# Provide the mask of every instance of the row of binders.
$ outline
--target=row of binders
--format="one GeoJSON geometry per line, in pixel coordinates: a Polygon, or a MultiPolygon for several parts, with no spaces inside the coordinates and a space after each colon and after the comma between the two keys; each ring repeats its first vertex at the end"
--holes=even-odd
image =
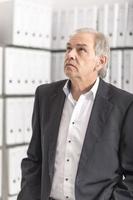
{"type": "Polygon", "coordinates": [[[37,86],[44,83],[48,83],[51,82],[51,53],[47,51],[42,50],[28,49],[24,48],[6,47],[2,48],[1,46],[0,51],[0,96],[3,92],[3,94],[9,94],[7,95],[14,94],[24,94],[33,95],[37,86]]]}
{"type": "Polygon", "coordinates": [[[51,7],[47,7],[44,3],[36,3],[32,0],[8,0],[4,2],[0,2],[0,42],[5,44],[22,46],[43,48],[52,49],[65,49],[68,38],[73,31],[74,30],[83,27],[90,27],[96,29],[104,33],[109,36],[110,40],[111,47],[124,46],[133,46],[133,3],[129,2],[109,4],[105,4],[101,6],[94,6],[82,7],[77,7],[61,9],[56,9],[56,10],[51,7]]]}
{"type": "Polygon", "coordinates": [[[110,65],[108,69],[107,77],[104,79],[108,82],[109,82],[117,87],[118,87],[127,91],[131,93],[133,93],[133,50],[123,50],[125,51],[118,50],[115,50],[111,51],[110,61],[110,65]]]}
{"type": "MultiPolygon", "coordinates": [[[[8,192],[8,196],[16,195],[20,191],[21,179],[21,163],[22,159],[26,157],[26,154],[28,146],[26,144],[25,146],[21,146],[9,148],[7,150],[7,164],[8,168],[7,172],[8,178],[7,182],[8,192]]],[[[16,196],[8,198],[11,200],[12,199],[16,200],[15,199],[15,197],[16,196]]]]}
{"type": "Polygon", "coordinates": [[[9,0],[1,2],[0,3],[0,42],[5,44],[12,45],[27,46],[43,48],[50,48],[51,44],[51,34],[52,14],[52,10],[49,6],[48,8],[44,3],[35,2],[34,0],[9,0]]]}
{"type": "Polygon", "coordinates": [[[121,3],[107,4],[97,7],[97,6],[82,8],[78,8],[59,10],[53,11],[53,20],[52,29],[53,27],[52,36],[52,49],[65,49],[66,47],[66,43],[73,30],[78,29],[84,27],[88,27],[96,29],[101,32],[108,36],[110,42],[110,46],[113,47],[132,47],[133,45],[133,22],[132,24],[133,18],[133,3],[125,2],[126,3],[121,3]]]}
{"type": "Polygon", "coordinates": [[[98,30],[102,32],[108,36],[110,40],[110,43],[111,47],[132,47],[133,45],[133,22],[132,24],[133,18],[133,3],[131,2],[126,2],[126,1],[123,3],[106,4],[103,6],[99,7],[98,12],[98,27],[97,25],[98,30]]]}
{"type": "MultiPolygon", "coordinates": [[[[56,52],[52,53],[45,51],[29,49],[9,47],[5,47],[3,50],[1,47],[0,51],[1,55],[0,56],[0,95],[4,94],[9,95],[34,95],[36,87],[41,84],[60,80],[66,78],[64,71],[64,52],[56,52]],[[4,59],[2,62],[2,58],[4,59]]],[[[110,82],[118,87],[133,93],[133,50],[129,49],[123,50],[111,50],[110,65],[106,79],[109,83],[110,82]]]]}
{"type": "Polygon", "coordinates": [[[33,109],[34,99],[33,97],[23,97],[21,98],[7,98],[3,101],[5,101],[4,110],[4,114],[2,117],[3,109],[3,102],[1,98],[0,101],[0,117],[4,123],[4,127],[3,124],[0,120],[0,142],[2,147],[2,138],[4,133],[5,141],[6,145],[16,145],[25,143],[29,143],[31,138],[32,133],[31,122],[33,109]]]}
{"type": "Polygon", "coordinates": [[[53,11],[52,30],[52,44],[51,48],[54,49],[64,49],[66,48],[66,44],[68,40],[70,35],[72,34],[75,29],[78,29],[82,27],[90,27],[96,29],[98,29],[97,28],[98,8],[95,6],[91,7],[85,8],[76,8],[55,10],[53,11]]]}
{"type": "MultiPolygon", "coordinates": [[[[129,92],[133,93],[133,50],[131,49],[120,50],[116,49],[118,50],[111,50],[111,52],[108,70],[107,71],[107,75],[105,79],[105,81],[106,81],[116,86],[129,92]]],[[[64,53],[62,52],[54,52],[56,53],[52,53],[52,57],[51,70],[52,71],[51,76],[51,81],[56,81],[60,80],[65,79],[67,78],[64,73],[64,53]]]]}

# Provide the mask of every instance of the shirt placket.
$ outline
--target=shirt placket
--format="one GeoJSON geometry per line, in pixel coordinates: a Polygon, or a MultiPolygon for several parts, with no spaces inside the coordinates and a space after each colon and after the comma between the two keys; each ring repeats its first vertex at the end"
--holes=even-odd
{"type": "MultiPolygon", "coordinates": [[[[82,96],[79,100],[79,102],[75,105],[71,118],[69,125],[67,140],[66,150],[65,155],[64,175],[64,193],[65,199],[69,199],[74,200],[74,184],[75,180],[73,180],[74,174],[77,170],[72,166],[76,166],[75,165],[73,158],[73,152],[75,152],[76,148],[75,148],[76,146],[75,141],[72,139],[74,138],[73,135],[76,134],[76,124],[78,121],[79,116],[80,118],[80,114],[83,102],[82,96]]],[[[76,153],[78,153],[77,151],[76,153]]]]}

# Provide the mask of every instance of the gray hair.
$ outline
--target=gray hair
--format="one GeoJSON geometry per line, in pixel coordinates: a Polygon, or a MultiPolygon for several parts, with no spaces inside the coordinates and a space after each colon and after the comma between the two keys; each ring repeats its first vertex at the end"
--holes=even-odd
{"type": "Polygon", "coordinates": [[[105,77],[107,73],[107,69],[109,64],[110,56],[110,51],[109,38],[102,33],[95,30],[96,29],[86,28],[82,28],[75,30],[71,36],[70,37],[78,33],[91,33],[95,35],[95,52],[96,56],[106,56],[108,61],[99,72],[99,74],[98,72],[99,77],[104,78],[105,78],[105,77]]]}

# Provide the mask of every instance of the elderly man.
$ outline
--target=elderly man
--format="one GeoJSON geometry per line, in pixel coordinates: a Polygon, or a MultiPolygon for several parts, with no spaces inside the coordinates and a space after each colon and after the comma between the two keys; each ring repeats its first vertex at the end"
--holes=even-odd
{"type": "Polygon", "coordinates": [[[119,89],[109,84],[105,83],[102,79],[106,73],[110,50],[108,40],[103,34],[91,29],[85,28],[76,31],[72,34],[68,42],[65,57],[64,70],[69,79],[39,86],[36,91],[32,124],[33,126],[33,134],[28,151],[28,157],[22,160],[22,188],[18,196],[18,200],[49,200],[47,199],[61,200],[133,200],[133,108],[133,95],[119,89]]]}

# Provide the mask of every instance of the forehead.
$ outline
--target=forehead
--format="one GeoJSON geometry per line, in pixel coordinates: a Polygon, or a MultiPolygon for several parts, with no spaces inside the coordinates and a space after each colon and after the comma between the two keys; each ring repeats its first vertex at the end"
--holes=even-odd
{"type": "Polygon", "coordinates": [[[69,43],[72,45],[83,44],[87,45],[88,46],[94,46],[95,40],[95,35],[92,33],[85,33],[81,32],[83,33],[77,33],[71,36],[68,42],[69,43]]]}

